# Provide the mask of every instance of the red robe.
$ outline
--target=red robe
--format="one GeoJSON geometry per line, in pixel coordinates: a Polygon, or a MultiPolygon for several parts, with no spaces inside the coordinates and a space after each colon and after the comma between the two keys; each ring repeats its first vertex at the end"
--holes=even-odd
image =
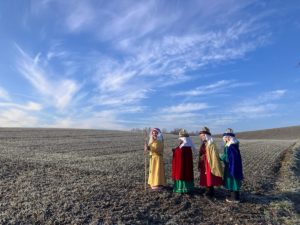
{"type": "Polygon", "coordinates": [[[213,186],[221,186],[223,185],[223,181],[222,177],[219,177],[212,174],[211,171],[209,163],[206,157],[206,147],[205,143],[203,143],[200,149],[200,157],[203,156],[203,160],[200,160],[200,186],[204,186],[208,187],[213,186]]]}
{"type": "Polygon", "coordinates": [[[177,148],[173,149],[172,169],[172,178],[174,181],[179,180],[190,182],[193,182],[194,178],[193,169],[193,164],[192,151],[191,147],[184,147],[180,148],[179,145],[177,148]]]}

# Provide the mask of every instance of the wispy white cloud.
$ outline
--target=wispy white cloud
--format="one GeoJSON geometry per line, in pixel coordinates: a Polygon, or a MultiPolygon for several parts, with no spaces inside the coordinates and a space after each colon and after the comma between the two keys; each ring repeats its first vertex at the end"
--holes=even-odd
{"type": "MultiPolygon", "coordinates": [[[[211,27],[217,24],[225,25],[229,24],[233,19],[235,22],[247,7],[258,5],[259,1],[241,0],[219,0],[211,2],[199,1],[195,0],[187,2],[178,1],[174,4],[168,4],[164,1],[157,1],[137,2],[133,0],[121,1],[102,1],[88,0],[83,2],[79,0],[71,1],[73,2],[56,0],[42,1],[33,0],[31,5],[34,14],[40,15],[46,12],[50,13],[54,11],[59,14],[59,21],[63,21],[64,26],[71,32],[78,31],[88,31],[105,39],[121,40],[125,41],[132,38],[137,39],[153,33],[157,35],[167,32],[181,32],[174,29],[175,25],[182,30],[190,32],[190,30],[203,30],[211,27]],[[203,21],[210,21],[210,23],[203,23],[203,21]],[[188,27],[184,26],[189,23],[188,27]],[[195,20],[196,15],[198,19],[195,20]]],[[[244,13],[243,17],[248,17],[244,13]]]]}
{"type": "Polygon", "coordinates": [[[157,125],[158,127],[165,128],[169,130],[173,129],[174,127],[181,128],[189,129],[190,131],[198,129],[201,123],[199,122],[203,121],[206,109],[212,108],[206,103],[189,102],[187,103],[183,103],[176,105],[165,107],[157,111],[154,116],[150,117],[147,121],[144,121],[144,123],[148,123],[150,125],[157,125]]]}
{"type": "MultiPolygon", "coordinates": [[[[91,32],[101,40],[107,40],[118,39],[125,43],[127,38],[130,39],[134,37],[138,38],[156,30],[165,23],[169,23],[173,21],[174,13],[162,17],[163,14],[159,11],[158,2],[154,1],[141,2],[131,1],[106,1],[102,2],[90,0],[88,1],[81,1],[77,0],[70,2],[63,2],[55,0],[42,3],[35,1],[32,7],[39,9],[46,9],[46,5],[53,10],[58,11],[61,20],[69,32],[91,32]]],[[[34,10],[36,14],[38,10],[34,10]]]]}
{"type": "Polygon", "coordinates": [[[281,106],[278,102],[278,100],[282,99],[286,93],[288,91],[284,90],[274,90],[276,91],[272,91],[264,93],[258,96],[256,96],[250,99],[246,99],[243,101],[239,103],[235,104],[235,105],[231,112],[237,117],[247,118],[251,118],[268,117],[274,114],[274,113],[277,114],[275,110],[279,108],[281,106]]]}
{"type": "Polygon", "coordinates": [[[26,104],[25,105],[13,103],[11,102],[0,102],[0,109],[1,107],[6,108],[13,108],[22,110],[31,111],[38,111],[42,110],[43,106],[38,103],[34,102],[29,102],[26,104]]]}
{"type": "Polygon", "coordinates": [[[85,1],[76,1],[76,3],[70,5],[71,9],[69,13],[66,18],[66,25],[69,29],[71,31],[77,31],[87,27],[96,19],[96,12],[94,8],[85,1]]]}
{"type": "Polygon", "coordinates": [[[46,55],[48,61],[49,61],[55,58],[62,59],[60,58],[65,58],[69,57],[69,53],[65,51],[61,50],[53,49],[49,49],[51,50],[47,53],[47,57],[46,55]]]}
{"type": "Polygon", "coordinates": [[[54,8],[58,8],[66,22],[68,29],[72,31],[88,30],[93,35],[97,35],[105,39],[112,41],[113,45],[108,42],[108,47],[116,50],[117,55],[125,56],[125,64],[129,64],[129,68],[116,70],[123,73],[112,73],[117,75],[113,79],[120,82],[134,71],[138,75],[156,75],[176,78],[184,76],[186,72],[200,68],[211,63],[218,63],[243,57],[246,53],[255,49],[264,43],[268,36],[266,29],[262,29],[261,24],[254,19],[237,20],[236,16],[247,6],[255,3],[251,1],[244,1],[229,0],[210,3],[195,1],[185,4],[178,2],[172,6],[158,1],[151,1],[140,3],[133,1],[127,1],[121,2],[117,1],[103,2],[99,3],[95,1],[77,1],[70,3],[63,3],[59,1],[51,1],[40,3],[35,1],[35,4],[42,5],[48,4],[54,8]],[[216,18],[209,28],[205,24],[194,19],[195,14],[205,21],[209,18],[216,18]],[[184,8],[188,6],[189,14],[185,13],[184,8]],[[223,25],[219,27],[214,25],[219,23],[223,25]],[[186,24],[192,29],[187,29],[186,24]]]}
{"type": "Polygon", "coordinates": [[[247,83],[238,82],[234,80],[221,80],[214,83],[205,86],[201,86],[191,89],[193,90],[179,92],[172,94],[175,96],[194,96],[207,95],[211,94],[220,93],[228,91],[233,88],[250,86],[254,84],[249,82],[247,83]]]}
{"type": "Polygon", "coordinates": [[[4,88],[0,87],[0,99],[4,100],[0,102],[0,122],[2,127],[31,127],[40,126],[41,124],[38,116],[34,116],[33,114],[42,110],[43,106],[40,104],[36,102],[28,101],[27,103],[21,104],[15,103],[14,100],[4,88]]]}
{"type": "MultiPolygon", "coordinates": [[[[176,121],[176,124],[180,124],[181,123],[187,125],[185,126],[189,126],[192,122],[193,124],[197,116],[197,113],[194,113],[188,112],[186,113],[178,113],[162,114],[158,117],[153,120],[155,121],[154,123],[157,121],[163,125],[166,124],[167,128],[170,126],[173,126],[169,123],[176,121]]],[[[174,124],[173,125],[174,127],[174,124]]]]}
{"type": "Polygon", "coordinates": [[[0,99],[6,100],[10,100],[10,98],[9,94],[4,88],[0,87],[0,99]]]}
{"type": "Polygon", "coordinates": [[[21,56],[18,62],[18,69],[21,74],[35,87],[37,91],[45,97],[50,98],[50,105],[52,101],[55,107],[62,110],[69,105],[73,98],[80,88],[76,81],[68,79],[58,79],[54,81],[49,79],[46,71],[38,64],[39,60],[40,54],[39,54],[33,59],[18,46],[17,47],[21,56]]]}
{"type": "Polygon", "coordinates": [[[149,124],[156,124],[169,130],[174,128],[174,121],[176,121],[176,127],[181,127],[193,130],[198,130],[203,126],[207,126],[211,128],[214,133],[218,133],[223,132],[224,127],[230,127],[235,126],[241,121],[244,123],[254,121],[258,119],[265,119],[277,116],[282,106],[279,102],[287,92],[286,90],[276,90],[259,94],[255,94],[250,98],[244,98],[244,100],[239,102],[226,102],[218,107],[216,106],[208,110],[197,109],[197,104],[181,104],[177,105],[182,107],[175,107],[177,106],[162,109],[156,116],[151,118],[149,124]]]}
{"type": "Polygon", "coordinates": [[[287,92],[287,90],[281,89],[282,90],[277,90],[269,92],[266,93],[258,98],[259,101],[261,102],[265,102],[275,100],[277,100],[283,97],[287,92]]]}
{"type": "Polygon", "coordinates": [[[38,117],[34,116],[27,112],[19,109],[10,109],[6,110],[0,111],[0,118],[1,126],[4,127],[35,127],[42,126],[38,117]]]}
{"type": "Polygon", "coordinates": [[[162,112],[167,113],[186,113],[195,111],[199,111],[204,109],[211,108],[205,103],[184,103],[182,104],[176,105],[174,106],[166,107],[162,109],[162,112]]]}
{"type": "Polygon", "coordinates": [[[287,91],[288,90],[281,89],[279,90],[277,90],[265,92],[251,98],[247,98],[241,102],[240,101],[239,106],[252,106],[254,107],[260,105],[266,105],[270,103],[276,102],[276,101],[281,99],[286,95],[287,91]]]}
{"type": "Polygon", "coordinates": [[[236,105],[232,112],[239,116],[247,117],[250,118],[254,118],[270,116],[279,106],[279,104],[275,101],[280,99],[284,96],[287,91],[285,90],[277,90],[273,91],[267,92],[253,98],[244,100],[244,101],[236,105]]]}
{"type": "Polygon", "coordinates": [[[118,90],[124,86],[124,84],[128,83],[135,74],[134,72],[129,73],[125,71],[125,72],[120,71],[119,74],[116,70],[116,73],[110,74],[105,74],[105,75],[102,80],[101,79],[100,86],[101,90],[112,91],[118,90]]]}
{"type": "Polygon", "coordinates": [[[277,106],[276,104],[258,104],[256,105],[242,105],[238,106],[238,107],[234,112],[238,114],[241,114],[248,115],[248,117],[253,117],[265,116],[265,114],[271,112],[278,107],[277,106]]]}
{"type": "Polygon", "coordinates": [[[29,101],[25,103],[15,103],[14,99],[8,95],[8,93],[3,89],[0,89],[0,91],[4,90],[4,95],[2,99],[5,101],[0,102],[0,122],[2,127],[30,127],[41,126],[41,122],[38,115],[35,114],[39,112],[43,109],[43,106],[40,104],[36,102],[29,101]]]}
{"type": "MultiPolygon", "coordinates": [[[[190,75],[206,66],[227,62],[244,57],[246,53],[254,50],[265,43],[269,33],[253,17],[242,20],[238,16],[245,7],[254,3],[250,1],[242,1],[230,0],[207,3],[203,1],[193,1],[184,4],[180,1],[172,5],[157,1],[140,2],[132,1],[111,1],[107,2],[87,1],[64,2],[53,0],[51,1],[34,1],[33,6],[37,4],[38,12],[56,10],[68,31],[72,32],[86,32],[99,38],[99,44],[104,43],[111,52],[103,58],[99,56],[98,60],[94,58],[90,62],[86,61],[85,65],[93,65],[97,60],[98,70],[95,74],[95,79],[98,85],[99,93],[95,98],[103,104],[116,104],[129,103],[136,104],[141,100],[145,98],[155,90],[188,81],[193,76],[201,76],[200,74],[190,75]],[[215,17],[209,27],[202,22],[215,17]],[[203,20],[194,19],[196,15],[203,20]],[[123,95],[127,92],[134,92],[132,94],[123,95]],[[185,9],[189,9],[187,14],[185,9]],[[140,92],[141,97],[137,97],[140,92]]],[[[65,50],[49,51],[47,56],[49,61],[56,56],[66,56],[65,50]]],[[[197,90],[191,95],[197,95],[197,90]]]]}
{"type": "Polygon", "coordinates": [[[140,100],[146,98],[146,94],[147,90],[144,90],[140,88],[136,88],[138,89],[127,89],[117,92],[118,93],[101,94],[92,98],[92,102],[97,105],[103,105],[118,106],[120,107],[124,105],[133,104],[139,103],[140,100]]]}
{"type": "MultiPolygon", "coordinates": [[[[131,90],[132,87],[145,90],[162,88],[168,85],[173,85],[190,80],[192,76],[201,76],[200,74],[192,75],[196,71],[206,66],[216,63],[221,63],[230,61],[234,59],[241,58],[248,52],[256,48],[260,45],[260,41],[255,40],[251,40],[251,43],[236,41],[238,35],[245,35],[249,32],[244,28],[244,33],[240,31],[233,37],[223,32],[216,33],[212,32],[199,35],[171,36],[165,36],[162,40],[150,41],[139,43],[140,48],[130,49],[129,55],[123,60],[119,62],[115,59],[100,61],[96,79],[99,84],[100,91],[110,91],[117,92],[125,90],[131,90]]],[[[252,85],[249,83],[240,83],[234,82],[230,81],[220,81],[216,85],[226,88],[252,85]]],[[[190,92],[182,92],[176,95],[189,95],[194,96],[203,94],[202,87],[199,87],[190,92]]],[[[212,86],[205,89],[213,92],[217,90],[220,91],[220,88],[212,86]]],[[[241,29],[238,25],[231,29],[241,29]]],[[[241,36],[240,39],[244,38],[241,36]]]]}
{"type": "MultiPolygon", "coordinates": [[[[172,4],[168,4],[164,1],[149,1],[145,2],[127,1],[102,1],[88,0],[83,2],[78,0],[72,1],[46,0],[33,2],[34,14],[40,16],[44,13],[48,15],[52,12],[57,12],[59,20],[52,18],[57,26],[52,28],[57,34],[61,31],[73,40],[86,36],[83,52],[79,52],[85,57],[76,57],[62,47],[61,43],[57,43],[45,54],[38,54],[33,58],[20,49],[22,56],[19,63],[19,70],[23,75],[36,89],[40,93],[58,109],[75,108],[71,115],[56,118],[54,125],[73,127],[83,126],[116,127],[122,128],[122,124],[127,123],[122,118],[125,113],[139,113],[146,109],[152,95],[173,85],[177,85],[194,79],[198,81],[202,76],[202,70],[245,58],[247,54],[268,43],[271,34],[264,22],[263,10],[258,10],[256,14],[246,13],[249,8],[258,8],[259,1],[241,0],[193,1],[186,2],[178,1],[172,4]],[[79,82],[65,77],[75,71],[85,74],[88,81],[87,93],[78,99],[77,106],[73,105],[80,88],[79,82]],[[61,65],[67,73],[55,74],[46,68],[57,61],[62,61],[61,65]],[[100,114],[94,113],[100,110],[100,114]]],[[[148,117],[169,126],[175,121],[183,125],[187,123],[191,126],[207,121],[214,122],[214,118],[204,112],[209,106],[204,103],[183,103],[163,108],[162,115],[147,113],[148,117]]],[[[279,90],[257,98],[260,103],[239,103],[239,112],[232,109],[224,116],[218,116],[216,120],[223,124],[234,116],[249,113],[262,115],[277,107],[277,103],[271,102],[285,95],[284,90],[279,90]]],[[[254,83],[245,83],[230,79],[223,78],[217,82],[200,86],[193,83],[188,91],[176,88],[177,92],[173,96],[181,96],[190,97],[211,94],[227,94],[234,88],[250,86],[254,83]]],[[[74,48],[72,42],[65,45],[74,48]]]]}
{"type": "Polygon", "coordinates": [[[88,128],[101,129],[122,130],[128,130],[128,127],[123,126],[118,120],[116,115],[117,111],[109,110],[105,110],[96,113],[92,113],[89,117],[82,118],[74,117],[57,117],[54,122],[50,124],[46,126],[50,127],[69,128],[88,128]]]}

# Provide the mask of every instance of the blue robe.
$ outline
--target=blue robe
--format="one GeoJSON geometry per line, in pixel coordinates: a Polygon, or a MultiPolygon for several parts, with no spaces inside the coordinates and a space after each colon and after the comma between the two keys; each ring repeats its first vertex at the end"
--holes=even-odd
{"type": "Polygon", "coordinates": [[[224,172],[224,184],[225,188],[231,191],[239,191],[241,187],[243,178],[242,161],[239,149],[239,145],[237,144],[232,144],[229,146],[225,146],[224,150],[224,154],[220,157],[222,161],[223,161],[225,165],[224,172]]]}
{"type": "Polygon", "coordinates": [[[227,152],[228,156],[228,163],[230,175],[234,178],[238,180],[243,180],[244,176],[243,175],[242,161],[240,152],[239,148],[239,144],[231,144],[228,148],[227,152]]]}

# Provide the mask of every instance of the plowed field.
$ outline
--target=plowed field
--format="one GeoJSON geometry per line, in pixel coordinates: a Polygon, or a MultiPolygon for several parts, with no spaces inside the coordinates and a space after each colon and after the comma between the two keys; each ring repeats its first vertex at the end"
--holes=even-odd
{"type": "MultiPolygon", "coordinates": [[[[288,200],[289,193],[277,188],[283,160],[293,160],[287,157],[287,153],[295,150],[295,140],[241,140],[241,153],[243,158],[245,179],[242,189],[242,202],[238,204],[229,204],[225,202],[225,190],[221,188],[217,189],[217,200],[210,200],[203,196],[204,190],[199,187],[199,174],[197,170],[197,155],[194,155],[195,186],[196,190],[192,195],[181,195],[172,192],[171,168],[172,148],[177,145],[177,136],[167,135],[164,159],[167,179],[169,186],[161,192],[152,192],[148,189],[144,191],[144,170],[143,135],[138,133],[107,131],[83,130],[33,129],[0,129],[0,224],[7,224],[269,224],[281,224],[286,222],[285,218],[292,218],[288,221],[296,221],[294,203],[288,200]]],[[[195,143],[198,149],[201,142],[195,137],[195,143]]]]}

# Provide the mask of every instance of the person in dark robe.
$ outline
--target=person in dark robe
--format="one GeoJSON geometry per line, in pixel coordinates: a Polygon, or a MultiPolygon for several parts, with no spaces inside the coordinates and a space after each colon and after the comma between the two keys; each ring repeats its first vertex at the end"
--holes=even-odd
{"type": "Polygon", "coordinates": [[[240,190],[242,183],[243,178],[244,180],[243,171],[242,160],[239,147],[239,142],[232,130],[231,128],[228,128],[224,134],[223,135],[223,140],[225,144],[224,148],[224,152],[220,157],[222,161],[223,161],[225,166],[224,171],[224,187],[228,190],[230,194],[226,199],[227,202],[232,202],[236,203],[240,202],[240,190]]]}

